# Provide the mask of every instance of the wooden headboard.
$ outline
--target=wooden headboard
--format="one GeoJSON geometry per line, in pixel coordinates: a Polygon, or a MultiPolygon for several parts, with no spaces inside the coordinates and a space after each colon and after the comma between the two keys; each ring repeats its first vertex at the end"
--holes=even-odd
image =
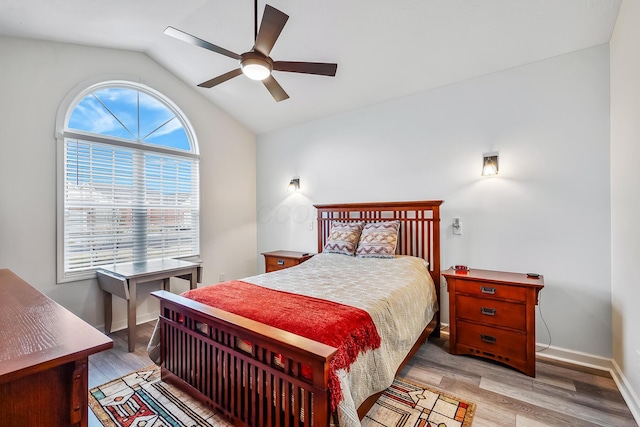
{"type": "Polygon", "coordinates": [[[317,210],[318,252],[322,252],[330,232],[330,225],[333,220],[374,222],[390,220],[399,220],[401,224],[399,232],[399,239],[396,253],[400,255],[409,255],[422,258],[429,262],[429,269],[436,288],[438,298],[440,302],[440,216],[439,209],[443,201],[439,200],[428,201],[391,202],[313,205],[317,210]]]}

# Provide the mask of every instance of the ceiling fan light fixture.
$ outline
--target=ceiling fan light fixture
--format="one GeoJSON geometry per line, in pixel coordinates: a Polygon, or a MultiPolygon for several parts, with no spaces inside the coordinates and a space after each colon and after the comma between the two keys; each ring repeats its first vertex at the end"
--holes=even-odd
{"type": "Polygon", "coordinates": [[[243,64],[241,68],[243,73],[249,78],[253,80],[260,81],[265,79],[271,74],[269,69],[263,65],[259,64],[243,64]]]}
{"type": "Polygon", "coordinates": [[[252,52],[244,54],[241,63],[241,70],[247,77],[253,80],[263,80],[270,76],[273,66],[272,62],[252,52]]]}

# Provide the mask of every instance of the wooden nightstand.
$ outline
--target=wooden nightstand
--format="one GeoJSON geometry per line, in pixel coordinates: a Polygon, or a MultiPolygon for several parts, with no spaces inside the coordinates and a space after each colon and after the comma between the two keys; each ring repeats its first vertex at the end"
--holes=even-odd
{"type": "Polygon", "coordinates": [[[538,293],[544,286],[543,276],[531,279],[524,274],[472,269],[462,273],[451,268],[441,274],[447,279],[449,298],[450,336],[450,353],[472,355],[491,359],[508,365],[530,376],[535,377],[535,307],[538,301],[538,293]]]}
{"type": "Polygon", "coordinates": [[[287,268],[298,265],[312,257],[315,254],[300,252],[278,250],[280,251],[266,252],[261,254],[265,257],[265,269],[267,273],[287,268]]]}

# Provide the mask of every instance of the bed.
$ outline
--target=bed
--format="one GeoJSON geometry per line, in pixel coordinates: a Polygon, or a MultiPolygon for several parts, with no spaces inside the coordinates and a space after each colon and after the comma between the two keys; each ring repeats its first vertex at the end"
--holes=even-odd
{"type": "MultiPolygon", "coordinates": [[[[317,205],[318,254],[299,266],[284,270],[243,279],[247,286],[258,286],[270,289],[288,282],[287,292],[299,291],[315,297],[311,277],[321,276],[331,268],[366,272],[383,277],[385,272],[405,265],[414,270],[426,270],[435,303],[433,307],[423,309],[425,318],[418,330],[413,330],[407,335],[381,330],[382,346],[364,351],[345,369],[335,371],[336,361],[341,359],[342,346],[338,348],[178,295],[163,291],[153,293],[161,302],[158,328],[160,337],[161,367],[163,380],[171,383],[208,405],[235,425],[250,426],[305,426],[324,427],[337,422],[344,427],[357,425],[393,378],[431,334],[439,334],[440,268],[439,201],[400,202],[317,205]],[[385,261],[373,256],[362,259],[323,251],[328,245],[332,225],[359,222],[374,224],[398,222],[400,226],[395,254],[385,267],[375,267],[385,261]],[[396,335],[407,342],[382,367],[377,365],[389,338],[396,335]],[[340,383],[342,395],[338,407],[332,398],[336,377],[340,383]],[[381,371],[374,382],[369,375],[363,382],[360,376],[364,373],[381,371]]],[[[375,293],[373,289],[350,301],[368,311],[366,294],[375,293]]],[[[371,314],[376,327],[380,329],[380,315],[371,314]]],[[[341,277],[336,272],[327,275],[341,277]]]]}

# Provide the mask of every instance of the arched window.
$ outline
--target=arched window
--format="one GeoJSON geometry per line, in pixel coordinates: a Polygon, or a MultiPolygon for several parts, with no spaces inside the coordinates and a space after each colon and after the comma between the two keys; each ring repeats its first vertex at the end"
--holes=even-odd
{"type": "Polygon", "coordinates": [[[110,81],[94,85],[81,92],[66,106],[63,120],[59,119],[57,136],[59,147],[58,272],[58,281],[63,282],[92,276],[97,267],[115,263],[167,257],[181,257],[199,255],[199,160],[196,137],[184,114],[167,98],[144,85],[121,81],[110,81]]]}

